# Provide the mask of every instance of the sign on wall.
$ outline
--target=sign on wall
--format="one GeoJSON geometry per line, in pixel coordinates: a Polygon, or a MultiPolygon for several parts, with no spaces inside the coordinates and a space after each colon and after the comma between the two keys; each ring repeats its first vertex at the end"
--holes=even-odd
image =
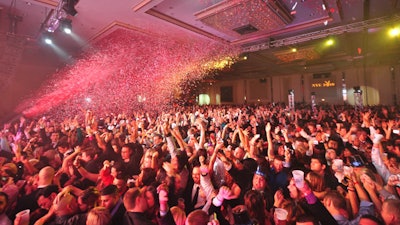
{"type": "Polygon", "coordinates": [[[310,85],[312,85],[312,88],[324,88],[335,87],[336,85],[336,83],[331,80],[326,80],[322,81],[314,82],[310,85]]]}
{"type": "Polygon", "coordinates": [[[313,74],[313,76],[310,83],[311,89],[311,91],[314,95],[314,100],[316,104],[320,101],[323,101],[331,99],[335,99],[337,98],[336,81],[336,76],[335,76],[330,73],[320,73],[316,74],[313,74]]]}

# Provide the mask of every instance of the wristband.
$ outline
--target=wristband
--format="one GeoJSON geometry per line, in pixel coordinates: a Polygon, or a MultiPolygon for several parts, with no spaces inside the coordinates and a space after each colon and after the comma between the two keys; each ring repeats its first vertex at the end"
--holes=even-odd
{"type": "Polygon", "coordinates": [[[317,201],[318,200],[315,195],[311,192],[311,193],[308,194],[304,193],[305,198],[308,204],[315,204],[317,201]]]}
{"type": "Polygon", "coordinates": [[[212,202],[214,205],[218,207],[222,205],[223,201],[222,199],[222,202],[219,198],[218,200],[218,195],[215,197],[214,198],[212,202]]]}

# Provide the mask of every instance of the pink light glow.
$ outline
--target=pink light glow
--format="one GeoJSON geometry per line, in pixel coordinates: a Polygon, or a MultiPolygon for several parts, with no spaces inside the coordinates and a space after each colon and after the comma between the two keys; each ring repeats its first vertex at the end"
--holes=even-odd
{"type": "Polygon", "coordinates": [[[127,111],[141,107],[146,107],[154,109],[161,109],[169,103],[172,95],[179,87],[182,82],[200,79],[206,75],[212,68],[203,66],[208,62],[219,61],[227,57],[236,58],[239,52],[236,48],[212,41],[194,37],[179,39],[163,36],[158,36],[137,32],[128,31],[120,29],[109,35],[94,46],[95,50],[85,55],[74,64],[63,69],[53,75],[53,79],[49,80],[34,97],[25,101],[16,109],[29,117],[36,116],[46,113],[56,115],[63,118],[74,115],[86,109],[104,113],[118,110],[127,111]],[[137,96],[145,97],[145,102],[140,103],[137,96]],[[88,97],[92,101],[85,101],[88,97]]]}

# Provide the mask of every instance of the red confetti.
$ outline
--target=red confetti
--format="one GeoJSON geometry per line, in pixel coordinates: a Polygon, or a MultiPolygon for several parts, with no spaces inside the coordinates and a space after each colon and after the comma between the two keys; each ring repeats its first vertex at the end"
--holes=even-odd
{"type": "MultiPolygon", "coordinates": [[[[85,55],[74,64],[63,69],[53,75],[53,79],[49,80],[41,89],[34,98],[29,99],[19,106],[18,110],[28,117],[37,116],[45,113],[62,118],[73,116],[87,109],[100,113],[128,111],[145,108],[153,110],[160,110],[164,107],[168,107],[175,92],[183,92],[179,89],[181,84],[193,80],[200,80],[217,66],[216,62],[220,62],[227,58],[234,60],[240,52],[237,48],[207,39],[201,39],[197,37],[189,37],[178,39],[166,36],[122,30],[117,30],[95,46],[93,51],[85,55]]],[[[226,62],[224,66],[230,66],[226,62]]]]}

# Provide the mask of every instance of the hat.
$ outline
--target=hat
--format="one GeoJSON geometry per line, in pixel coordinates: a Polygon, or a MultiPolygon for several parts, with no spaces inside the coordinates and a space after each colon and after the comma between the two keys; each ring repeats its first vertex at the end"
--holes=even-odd
{"type": "Polygon", "coordinates": [[[13,177],[17,174],[18,170],[16,165],[13,163],[7,163],[2,166],[2,170],[8,174],[9,176],[13,177]]]}
{"type": "Polygon", "coordinates": [[[258,166],[256,172],[255,170],[255,175],[258,175],[264,177],[266,180],[267,178],[267,171],[263,168],[260,166],[258,166]]]}

